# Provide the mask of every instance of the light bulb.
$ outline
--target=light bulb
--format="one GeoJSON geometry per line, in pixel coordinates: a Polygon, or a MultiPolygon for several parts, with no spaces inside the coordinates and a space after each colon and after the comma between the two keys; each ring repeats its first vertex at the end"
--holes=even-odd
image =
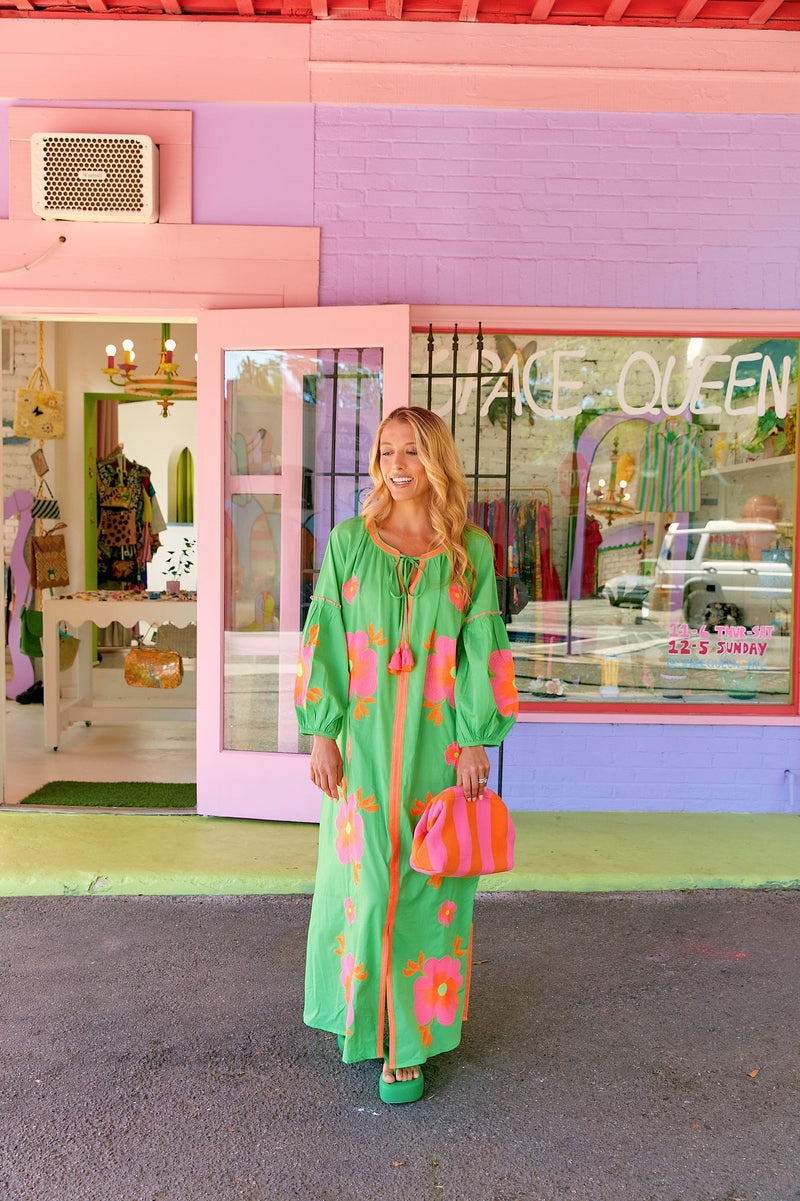
{"type": "Polygon", "coordinates": [[[165,350],[172,352],[176,349],[176,341],[170,338],[165,341],[164,346],[165,350]]]}
{"type": "Polygon", "coordinates": [[[605,479],[599,479],[598,482],[598,486],[602,488],[605,487],[606,483],[605,479]]]}
{"type": "Polygon", "coordinates": [[[129,352],[133,350],[134,344],[133,340],[128,338],[123,341],[122,345],[124,350],[129,352]]]}
{"type": "Polygon", "coordinates": [[[116,346],[112,344],[108,344],[105,348],[105,353],[111,357],[115,356],[116,352],[116,346]]]}
{"type": "Polygon", "coordinates": [[[622,490],[626,488],[628,483],[625,479],[619,481],[619,486],[622,490]]]}

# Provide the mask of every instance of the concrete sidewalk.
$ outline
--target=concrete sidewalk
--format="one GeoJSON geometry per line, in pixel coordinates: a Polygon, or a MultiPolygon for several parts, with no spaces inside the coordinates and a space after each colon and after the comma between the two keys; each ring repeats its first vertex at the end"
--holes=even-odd
{"type": "MultiPolygon", "coordinates": [[[[116,894],[121,895],[231,895],[309,893],[313,890],[318,832],[316,826],[144,812],[37,810],[15,808],[0,811],[0,896],[116,894]]],[[[583,892],[717,888],[800,888],[800,818],[794,815],[587,813],[564,812],[514,813],[517,832],[514,872],[481,880],[480,891],[530,891],[583,892]]]]}
{"type": "Polygon", "coordinates": [[[302,1026],[302,979],[309,900],[306,896],[0,898],[0,1045],[3,1051],[0,1193],[6,1201],[691,1201],[793,1201],[800,1193],[798,996],[800,992],[800,891],[683,893],[482,895],[476,905],[472,993],[462,1046],[426,1064],[426,1093],[417,1105],[389,1107],[378,1100],[378,1063],[342,1066],[334,1038],[302,1026]]]}

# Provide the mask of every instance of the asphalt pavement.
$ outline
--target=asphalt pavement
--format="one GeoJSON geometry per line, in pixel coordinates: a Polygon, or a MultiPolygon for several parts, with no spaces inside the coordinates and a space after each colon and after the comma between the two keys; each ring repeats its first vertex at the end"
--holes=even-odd
{"type": "Polygon", "coordinates": [[[416,1105],[391,1107],[378,1101],[378,1062],[344,1067],[334,1039],[303,1027],[301,1017],[304,944],[309,897],[0,897],[3,937],[0,994],[0,1201],[504,1201],[790,1201],[800,1197],[800,891],[716,891],[607,894],[491,894],[478,898],[470,1017],[460,1049],[427,1064],[425,1098],[416,1105]]]}

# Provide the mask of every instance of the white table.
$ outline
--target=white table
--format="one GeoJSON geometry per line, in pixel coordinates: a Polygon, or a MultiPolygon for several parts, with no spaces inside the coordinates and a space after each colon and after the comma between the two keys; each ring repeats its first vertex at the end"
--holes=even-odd
{"type": "Polygon", "coordinates": [[[61,732],[75,722],[117,724],[146,720],[194,720],[196,715],[195,696],[190,694],[186,677],[178,689],[170,690],[129,688],[130,698],[120,701],[93,698],[93,683],[92,640],[89,629],[82,635],[76,663],[77,695],[75,699],[62,699],[60,691],[59,624],[65,622],[77,632],[88,623],[104,628],[117,621],[128,629],[141,622],[159,625],[168,622],[181,628],[197,621],[197,602],[193,593],[185,597],[162,594],[156,599],[143,594],[90,592],[61,597],[45,597],[43,605],[43,669],[45,745],[57,751],[61,732]]]}

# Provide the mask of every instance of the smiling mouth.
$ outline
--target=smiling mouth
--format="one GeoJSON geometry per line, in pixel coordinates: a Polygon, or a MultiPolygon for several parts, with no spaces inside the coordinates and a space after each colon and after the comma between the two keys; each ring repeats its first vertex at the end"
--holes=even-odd
{"type": "Polygon", "coordinates": [[[402,486],[413,482],[413,477],[390,477],[390,482],[396,486],[402,486]]]}

